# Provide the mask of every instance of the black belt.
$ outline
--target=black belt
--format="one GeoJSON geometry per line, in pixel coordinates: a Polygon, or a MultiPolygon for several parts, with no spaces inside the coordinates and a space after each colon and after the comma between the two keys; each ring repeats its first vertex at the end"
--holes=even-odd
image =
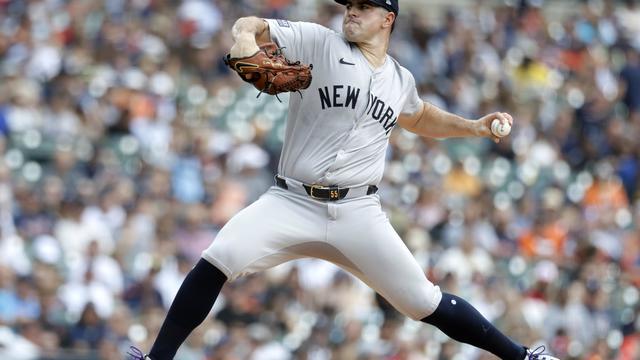
{"type": "Polygon", "coordinates": [[[347,195],[351,190],[354,197],[375,194],[378,189],[376,185],[368,185],[366,188],[366,193],[363,189],[359,195],[358,195],[356,190],[360,190],[362,188],[345,188],[334,186],[326,186],[313,184],[311,185],[295,181],[289,180],[289,185],[286,179],[276,175],[275,178],[275,182],[278,187],[288,190],[290,184],[295,186],[299,184],[305,191],[307,195],[317,200],[332,201],[342,200],[347,197],[347,195]]]}

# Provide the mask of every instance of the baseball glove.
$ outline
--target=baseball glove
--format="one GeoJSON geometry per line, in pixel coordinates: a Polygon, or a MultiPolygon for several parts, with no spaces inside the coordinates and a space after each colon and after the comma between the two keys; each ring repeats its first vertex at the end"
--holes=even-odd
{"type": "Polygon", "coordinates": [[[310,85],[312,78],[311,70],[313,66],[301,64],[300,61],[292,62],[285,58],[281,49],[274,43],[266,43],[261,45],[259,51],[249,57],[233,58],[228,54],[224,57],[225,64],[235,71],[245,81],[253,84],[260,92],[258,96],[263,92],[272,95],[276,95],[283,92],[298,92],[302,89],[306,89],[310,85]]]}

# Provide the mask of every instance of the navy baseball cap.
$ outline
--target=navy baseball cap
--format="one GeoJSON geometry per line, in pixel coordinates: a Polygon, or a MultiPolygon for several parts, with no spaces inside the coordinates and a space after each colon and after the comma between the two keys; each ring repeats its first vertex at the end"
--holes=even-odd
{"type": "MultiPolygon", "coordinates": [[[[368,0],[368,2],[372,4],[386,9],[391,12],[393,12],[397,15],[399,11],[399,7],[398,0],[368,0]]],[[[338,3],[345,5],[347,4],[347,0],[334,0],[338,3]]]]}

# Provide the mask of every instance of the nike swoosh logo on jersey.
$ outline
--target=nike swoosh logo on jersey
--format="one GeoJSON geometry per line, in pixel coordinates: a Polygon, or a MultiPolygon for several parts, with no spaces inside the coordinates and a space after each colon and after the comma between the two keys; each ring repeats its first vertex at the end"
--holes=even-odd
{"type": "Polygon", "coordinates": [[[355,65],[355,63],[351,63],[344,60],[344,58],[342,58],[338,61],[342,64],[349,65],[355,65]]]}

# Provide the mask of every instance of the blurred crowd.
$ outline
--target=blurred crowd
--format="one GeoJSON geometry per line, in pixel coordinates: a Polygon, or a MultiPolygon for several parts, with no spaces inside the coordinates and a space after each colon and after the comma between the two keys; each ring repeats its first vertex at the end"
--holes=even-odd
{"type": "MultiPolygon", "coordinates": [[[[221,58],[232,45],[230,27],[239,16],[249,15],[314,21],[339,31],[343,9],[330,0],[103,0],[0,0],[0,359],[121,359],[131,344],[148,349],[183,278],[228,219],[271,186],[278,161],[286,105],[254,91],[226,69],[221,58]]],[[[432,281],[470,301],[510,336],[527,345],[543,344],[560,359],[627,360],[640,359],[640,145],[640,4],[636,1],[466,1],[432,8],[404,0],[389,52],[415,75],[423,99],[471,119],[496,110],[511,112],[516,122],[511,136],[497,144],[481,139],[439,141],[419,138],[398,128],[392,133],[387,168],[380,195],[390,219],[432,281]]],[[[430,326],[408,320],[358,280],[322,260],[303,259],[227,284],[207,321],[195,331],[178,353],[177,360],[382,359],[478,360],[495,358],[449,339],[430,326]]]]}

